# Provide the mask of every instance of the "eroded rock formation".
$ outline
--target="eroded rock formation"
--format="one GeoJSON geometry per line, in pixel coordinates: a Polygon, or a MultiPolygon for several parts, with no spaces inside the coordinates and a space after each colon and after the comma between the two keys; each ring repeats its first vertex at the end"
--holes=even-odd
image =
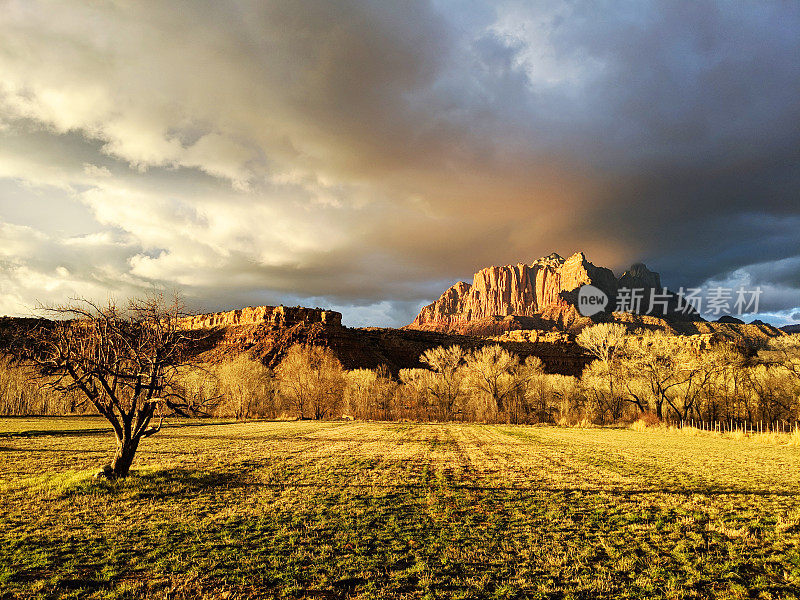
{"type": "Polygon", "coordinates": [[[635,264],[618,279],[609,269],[597,266],[590,262],[583,253],[577,253],[565,260],[556,253],[527,264],[488,267],[476,273],[472,283],[459,282],[444,292],[438,300],[422,309],[417,317],[407,328],[432,331],[453,332],[481,335],[496,335],[517,329],[533,329],[577,332],[583,327],[599,320],[616,320],[617,301],[627,295],[633,307],[621,310],[662,316],[671,321],[695,321],[702,320],[691,307],[683,309],[679,304],[678,297],[663,288],[659,275],[640,263],[635,264]],[[581,314],[578,309],[578,294],[581,287],[588,284],[602,290],[608,298],[606,310],[592,319],[581,314]],[[637,300],[631,300],[631,290],[637,300]]]}
{"type": "MultiPolygon", "coordinates": [[[[570,313],[573,318],[580,316],[574,311],[578,288],[585,284],[590,284],[604,291],[610,298],[614,298],[617,288],[617,280],[609,269],[598,267],[588,261],[582,252],[565,259],[555,253],[528,264],[493,266],[480,270],[474,275],[473,283],[459,282],[444,292],[437,301],[423,308],[409,328],[428,330],[469,330],[470,323],[483,322],[481,328],[492,334],[492,322],[509,316],[539,319],[558,319],[562,313],[570,313]]],[[[494,329],[507,330],[504,326],[494,329]]]]}
{"type": "Polygon", "coordinates": [[[188,329],[211,329],[219,327],[242,325],[257,325],[264,324],[281,327],[288,327],[298,324],[307,324],[320,323],[324,325],[339,327],[341,324],[342,314],[335,311],[317,308],[274,306],[257,306],[222,312],[212,313],[186,317],[180,320],[181,327],[188,329]]]}
{"type": "Polygon", "coordinates": [[[488,334],[511,329],[502,325],[493,327],[492,323],[507,317],[526,317],[545,322],[533,324],[531,328],[546,328],[556,323],[563,325],[565,320],[569,323],[582,319],[575,309],[578,289],[586,283],[603,290],[613,301],[619,284],[611,270],[592,264],[583,253],[577,253],[566,259],[554,253],[531,263],[489,267],[481,270],[474,275],[473,283],[460,282],[451,287],[435,302],[423,308],[409,328],[442,331],[465,331],[478,325],[478,329],[488,334]]]}

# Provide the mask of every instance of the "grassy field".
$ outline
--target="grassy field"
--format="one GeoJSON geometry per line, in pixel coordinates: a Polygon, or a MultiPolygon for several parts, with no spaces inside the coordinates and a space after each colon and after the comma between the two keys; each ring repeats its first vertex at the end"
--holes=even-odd
{"type": "Polygon", "coordinates": [[[130,479],[110,484],[90,477],[110,455],[114,445],[102,419],[0,419],[0,598],[260,598],[264,597],[653,598],[785,598],[800,595],[800,448],[679,433],[602,429],[444,424],[312,422],[270,423],[177,423],[142,443],[130,479]]]}

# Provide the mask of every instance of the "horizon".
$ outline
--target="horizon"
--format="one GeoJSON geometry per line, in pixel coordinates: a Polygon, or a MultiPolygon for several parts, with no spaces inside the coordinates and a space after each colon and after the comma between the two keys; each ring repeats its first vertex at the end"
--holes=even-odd
{"type": "Polygon", "coordinates": [[[760,287],[760,312],[743,317],[779,326],[800,322],[800,101],[800,3],[614,4],[429,1],[420,4],[335,2],[199,2],[184,6],[156,3],[0,2],[0,268],[0,314],[28,316],[36,305],[81,296],[96,300],[140,295],[151,289],[178,290],[193,312],[220,312],[231,306],[292,305],[325,307],[342,313],[346,326],[402,327],[453,284],[492,264],[503,265],[583,251],[591,262],[619,274],[640,261],[660,274],[665,287],[760,287]]]}
{"type": "MultiPolygon", "coordinates": [[[[364,316],[359,308],[349,309],[345,307],[319,306],[313,303],[305,305],[280,302],[271,305],[255,304],[236,306],[223,306],[210,310],[187,311],[186,316],[198,316],[223,313],[265,306],[271,306],[300,307],[335,311],[342,314],[342,323],[345,327],[364,328],[370,327],[401,328],[411,323],[413,318],[406,323],[390,324],[376,324],[364,320],[364,316]]],[[[769,316],[759,312],[748,312],[736,314],[732,312],[724,312],[716,315],[704,311],[698,314],[705,321],[713,322],[721,318],[734,317],[748,324],[761,321],[776,327],[782,327],[788,325],[798,325],[795,323],[783,323],[779,320],[770,320],[769,316]]],[[[585,258],[590,264],[594,264],[583,252],[578,251],[565,257],[555,251],[529,262],[520,262],[504,265],[491,265],[484,267],[475,273],[485,269],[530,265],[539,260],[557,256],[563,260],[577,254],[584,254],[585,258]]],[[[616,279],[620,279],[625,272],[638,265],[648,267],[643,263],[634,263],[626,269],[611,272],[616,279]]],[[[18,315],[0,315],[4,316],[33,317],[41,316],[41,309],[35,309],[31,312],[18,315]]],[[[461,282],[472,286],[472,278],[457,280],[446,286],[442,293],[461,282]]],[[[421,303],[414,316],[425,307],[433,303],[421,303]]],[[[675,293],[674,289],[664,286],[669,293],[675,293]]],[[[109,295],[108,300],[120,300],[109,295]]],[[[75,296],[73,300],[81,300],[75,296]]],[[[593,265],[599,268],[603,265],[593,265]]]]}

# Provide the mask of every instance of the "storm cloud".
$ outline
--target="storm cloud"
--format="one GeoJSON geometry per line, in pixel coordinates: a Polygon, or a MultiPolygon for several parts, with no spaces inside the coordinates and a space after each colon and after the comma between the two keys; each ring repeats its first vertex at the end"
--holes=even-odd
{"type": "Polygon", "coordinates": [[[593,262],[619,270],[643,260],[671,287],[735,283],[762,286],[763,317],[782,324],[800,309],[800,5],[786,2],[410,2],[286,1],[176,2],[46,2],[5,0],[0,9],[0,313],[27,314],[36,301],[60,301],[71,295],[129,295],[157,287],[182,290],[197,311],[267,303],[338,306],[349,324],[403,324],[447,286],[484,266],[529,261],[554,251],[567,255],[582,249],[593,262]]]}

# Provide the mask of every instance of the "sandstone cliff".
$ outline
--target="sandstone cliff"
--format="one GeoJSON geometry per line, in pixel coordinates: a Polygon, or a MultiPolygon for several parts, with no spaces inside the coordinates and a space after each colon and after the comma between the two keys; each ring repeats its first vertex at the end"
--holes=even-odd
{"type": "Polygon", "coordinates": [[[337,327],[341,326],[342,314],[334,311],[317,308],[294,307],[276,306],[257,306],[223,312],[212,313],[186,317],[181,319],[179,323],[182,328],[190,330],[195,329],[210,329],[229,326],[265,324],[280,327],[292,326],[298,324],[307,324],[320,323],[324,325],[337,327]]]}
{"type": "Polygon", "coordinates": [[[527,264],[488,267],[474,274],[473,283],[459,282],[450,288],[435,302],[423,308],[409,328],[440,331],[469,329],[471,324],[483,322],[483,330],[492,330],[491,321],[510,316],[559,321],[580,319],[580,315],[574,310],[578,287],[588,283],[602,290],[613,300],[617,290],[617,280],[609,269],[598,267],[588,261],[582,252],[565,259],[555,253],[527,264]]]}
{"type": "MultiPolygon", "coordinates": [[[[600,320],[617,320],[618,314],[610,312],[616,307],[618,293],[623,290],[641,290],[638,294],[640,311],[647,313],[651,306],[669,321],[693,322],[702,320],[693,309],[679,310],[678,297],[668,292],[665,297],[659,274],[650,270],[642,263],[633,264],[618,280],[610,270],[590,263],[582,252],[565,259],[555,253],[527,264],[488,267],[475,274],[472,284],[460,282],[451,287],[435,302],[423,308],[413,322],[405,328],[412,329],[492,336],[519,329],[532,329],[576,332],[587,325],[600,320]],[[592,318],[581,315],[577,308],[579,289],[586,283],[604,291],[610,301],[606,311],[592,318]]],[[[629,317],[621,316],[623,322],[629,317]]]]}

